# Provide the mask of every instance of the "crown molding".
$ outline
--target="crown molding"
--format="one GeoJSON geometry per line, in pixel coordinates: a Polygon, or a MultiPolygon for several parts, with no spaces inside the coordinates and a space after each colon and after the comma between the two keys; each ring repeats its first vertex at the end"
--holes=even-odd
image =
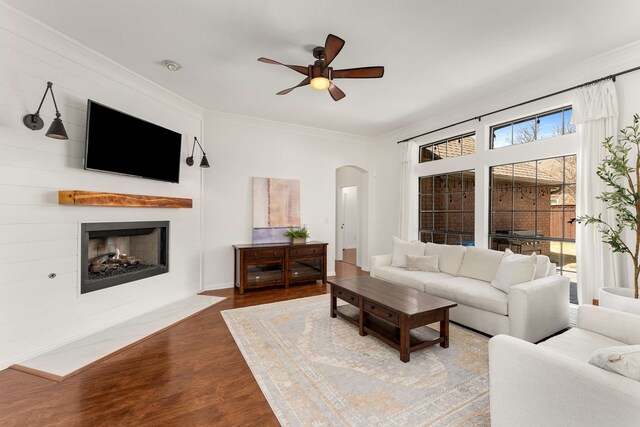
{"type": "Polygon", "coordinates": [[[335,139],[343,141],[347,140],[351,142],[369,144],[375,142],[374,138],[365,136],[346,133],[319,128],[305,126],[284,122],[231,113],[212,110],[206,110],[204,115],[206,119],[220,120],[229,123],[265,129],[277,130],[313,136],[335,139]]]}
{"type": "MultiPolygon", "coordinates": [[[[546,75],[516,87],[502,87],[495,97],[487,98],[479,98],[468,101],[461,105],[449,108],[425,119],[417,121],[381,135],[375,139],[380,143],[402,140],[416,134],[437,128],[507,106],[590,81],[632,68],[640,66],[640,40],[639,40],[575,63],[569,67],[546,75]]],[[[459,132],[457,127],[449,130],[455,133],[459,132]]],[[[618,78],[624,79],[625,75],[618,78]]],[[[468,125],[462,124],[461,128],[468,125]]]]}
{"type": "Polygon", "coordinates": [[[201,120],[204,113],[204,109],[190,101],[137,73],[61,32],[34,18],[0,1],[0,28],[28,42],[50,51],[95,73],[106,77],[127,88],[201,120]]]}

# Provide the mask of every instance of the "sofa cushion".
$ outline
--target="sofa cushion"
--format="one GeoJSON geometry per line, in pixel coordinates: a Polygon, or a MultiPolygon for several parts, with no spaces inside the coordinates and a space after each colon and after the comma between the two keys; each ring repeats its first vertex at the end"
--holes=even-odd
{"type": "Polygon", "coordinates": [[[467,247],[459,271],[457,275],[489,282],[495,279],[498,268],[505,252],[473,247],[467,247]]]}
{"type": "Polygon", "coordinates": [[[573,328],[561,334],[548,339],[538,345],[552,351],[584,362],[588,362],[596,350],[601,348],[626,345],[624,343],[605,336],[583,329],[577,328],[573,328]]]}
{"type": "Polygon", "coordinates": [[[495,278],[491,283],[492,286],[508,294],[511,287],[519,284],[528,282],[533,280],[535,273],[537,255],[534,253],[529,256],[524,256],[511,253],[511,255],[507,254],[502,260],[500,264],[495,278]]]}
{"type": "Polygon", "coordinates": [[[440,273],[438,266],[438,256],[420,256],[406,255],[406,269],[410,271],[420,271],[440,273]]]}
{"type": "Polygon", "coordinates": [[[424,292],[436,296],[457,302],[458,303],[488,311],[502,315],[508,315],[508,296],[503,292],[492,287],[490,283],[471,278],[461,277],[452,277],[454,278],[424,281],[424,292]]]}
{"type": "Polygon", "coordinates": [[[425,256],[437,255],[439,257],[438,264],[440,271],[451,275],[457,276],[460,269],[466,248],[464,246],[427,243],[425,249],[425,256]]]}
{"type": "MultiPolygon", "coordinates": [[[[554,267],[553,274],[549,274],[550,270],[550,266],[551,262],[549,257],[545,255],[537,254],[536,259],[536,265],[534,277],[534,280],[557,274],[554,267]]],[[[527,258],[529,255],[515,254],[508,248],[505,251],[505,256],[510,256],[512,255],[518,257],[527,258]]]]}
{"type": "Polygon", "coordinates": [[[388,266],[384,266],[376,268],[376,277],[393,283],[407,286],[415,289],[424,292],[424,284],[425,280],[434,280],[446,278],[451,278],[452,276],[448,274],[440,272],[440,273],[417,271],[409,271],[403,268],[388,266]]]}
{"type": "Polygon", "coordinates": [[[636,381],[640,381],[640,345],[628,345],[624,346],[608,347],[596,350],[589,361],[590,364],[609,371],[614,372],[636,381]]]}
{"type": "Polygon", "coordinates": [[[417,241],[411,242],[405,241],[400,239],[396,237],[393,237],[393,250],[392,261],[391,265],[394,267],[406,267],[406,255],[410,255],[419,256],[425,255],[425,243],[417,241]]]}

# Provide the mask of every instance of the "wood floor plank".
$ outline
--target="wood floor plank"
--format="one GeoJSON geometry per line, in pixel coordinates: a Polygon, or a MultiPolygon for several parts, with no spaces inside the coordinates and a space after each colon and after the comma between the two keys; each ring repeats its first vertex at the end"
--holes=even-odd
{"type": "MultiPolygon", "coordinates": [[[[241,296],[233,289],[204,292],[208,295],[224,296],[228,299],[91,367],[60,383],[9,369],[0,371],[0,426],[6,426],[165,426],[209,426],[213,425],[232,426],[279,426],[277,420],[234,341],[220,313],[224,310],[299,298],[327,293],[329,289],[326,284],[293,285],[289,290],[279,288],[250,291],[241,296]]],[[[350,277],[368,274],[350,264],[336,263],[337,277],[350,277]]]]}

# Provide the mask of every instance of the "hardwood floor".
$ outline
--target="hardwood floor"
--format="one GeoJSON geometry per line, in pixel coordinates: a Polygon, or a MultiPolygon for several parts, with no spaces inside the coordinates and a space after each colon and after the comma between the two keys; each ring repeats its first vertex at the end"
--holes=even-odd
{"type": "MultiPolygon", "coordinates": [[[[225,324],[220,312],[224,310],[328,293],[327,284],[294,285],[289,289],[269,289],[247,292],[243,296],[233,289],[204,292],[209,295],[225,296],[229,298],[205,311],[99,363],[75,376],[59,383],[10,369],[0,371],[0,426],[120,426],[124,425],[183,426],[279,426],[276,419],[225,324]]],[[[338,277],[350,277],[368,274],[353,265],[337,262],[336,269],[338,277]]]]}
{"type": "Polygon", "coordinates": [[[357,249],[353,248],[349,249],[343,249],[343,262],[346,263],[354,265],[358,264],[357,263],[357,249]]]}

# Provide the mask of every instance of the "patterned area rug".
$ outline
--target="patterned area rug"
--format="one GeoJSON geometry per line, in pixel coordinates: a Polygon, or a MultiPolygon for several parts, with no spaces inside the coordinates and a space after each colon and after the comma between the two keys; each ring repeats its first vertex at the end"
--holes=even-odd
{"type": "Polygon", "coordinates": [[[450,348],[435,346],[412,353],[409,364],[399,361],[399,352],[371,336],[361,337],[356,327],[343,319],[329,317],[329,294],[301,299],[224,311],[222,315],[251,370],[282,426],[310,426],[339,425],[354,426],[489,425],[488,362],[487,344],[488,338],[453,324],[450,328],[450,348]]]}

